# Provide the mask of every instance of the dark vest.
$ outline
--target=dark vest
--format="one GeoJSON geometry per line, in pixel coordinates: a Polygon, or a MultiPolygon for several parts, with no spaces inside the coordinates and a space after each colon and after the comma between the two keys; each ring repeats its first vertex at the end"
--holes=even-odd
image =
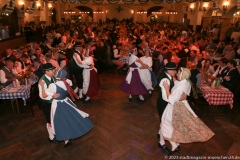
{"type": "MultiPolygon", "coordinates": [[[[47,87],[48,88],[51,83],[51,82],[44,74],[41,79],[38,81],[42,80],[46,83],[47,87]]],[[[48,100],[42,99],[44,101],[48,103],[52,103],[52,100],[48,100]]],[[[52,77],[55,83],[57,81],[55,77],[52,77]]]]}
{"type": "Polygon", "coordinates": [[[14,78],[14,76],[9,70],[4,67],[3,66],[2,71],[4,71],[5,75],[5,77],[8,81],[3,85],[8,85],[12,83],[13,82],[8,80],[12,80],[10,79],[14,78]]]}
{"type": "Polygon", "coordinates": [[[117,50],[118,52],[118,54],[120,54],[120,50],[117,48],[116,47],[113,51],[112,56],[113,61],[114,60],[118,60],[120,58],[115,58],[114,55],[114,50],[117,50]]]}
{"type": "MultiPolygon", "coordinates": [[[[78,69],[82,69],[83,71],[83,68],[79,67],[74,59],[73,58],[72,64],[73,62],[73,68],[78,69]]],[[[81,52],[75,49],[74,52],[78,54],[80,57],[82,61],[83,59],[82,54],[80,53],[81,52]]]]}
{"type": "Polygon", "coordinates": [[[225,67],[220,74],[219,72],[216,77],[221,78],[219,77],[224,78],[226,76],[229,70],[229,68],[227,67],[225,67]]]}
{"type": "MultiPolygon", "coordinates": [[[[166,103],[166,101],[162,99],[162,91],[160,87],[158,97],[158,105],[162,107],[166,107],[168,103],[167,101],[166,103]]],[[[161,77],[160,76],[160,81],[165,78],[169,79],[170,83],[170,93],[172,88],[173,88],[174,84],[175,83],[171,80],[170,79],[167,75],[166,73],[163,73],[161,77]]]]}
{"type": "Polygon", "coordinates": [[[201,72],[197,69],[193,69],[192,71],[191,69],[191,75],[190,79],[193,84],[196,85],[197,81],[197,77],[196,76],[201,72]]]}

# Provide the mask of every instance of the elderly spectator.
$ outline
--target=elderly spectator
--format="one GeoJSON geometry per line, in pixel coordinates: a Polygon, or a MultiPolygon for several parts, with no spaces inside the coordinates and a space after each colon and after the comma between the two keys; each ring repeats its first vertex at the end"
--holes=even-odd
{"type": "Polygon", "coordinates": [[[4,67],[0,70],[0,80],[1,84],[5,85],[9,85],[10,84],[16,79],[12,72],[12,71],[14,64],[11,60],[7,60],[4,67]]]}
{"type": "Polygon", "coordinates": [[[5,61],[10,60],[14,62],[16,61],[16,57],[13,53],[12,49],[6,49],[6,54],[5,61]]]}
{"type": "Polygon", "coordinates": [[[220,60],[220,63],[217,69],[213,75],[215,77],[222,79],[226,76],[229,70],[228,66],[227,68],[228,60],[229,59],[223,58],[220,60]]]}
{"type": "Polygon", "coordinates": [[[211,60],[210,59],[206,59],[204,63],[203,70],[208,73],[213,74],[215,73],[214,67],[211,65],[211,60]]]}
{"type": "Polygon", "coordinates": [[[229,59],[227,60],[231,60],[235,58],[235,50],[234,52],[232,44],[230,44],[226,46],[223,51],[223,57],[229,59]]]}
{"type": "Polygon", "coordinates": [[[236,67],[237,64],[235,60],[230,60],[227,65],[229,69],[229,71],[225,77],[223,79],[222,85],[227,88],[231,91],[234,92],[234,91],[237,86],[237,82],[238,82],[240,77],[239,74],[239,73],[236,67]]]}
{"type": "Polygon", "coordinates": [[[42,65],[39,59],[40,58],[35,58],[34,60],[33,58],[33,65],[32,63],[33,67],[32,69],[33,73],[38,77],[39,80],[44,74],[43,67],[43,63],[42,65]]]}

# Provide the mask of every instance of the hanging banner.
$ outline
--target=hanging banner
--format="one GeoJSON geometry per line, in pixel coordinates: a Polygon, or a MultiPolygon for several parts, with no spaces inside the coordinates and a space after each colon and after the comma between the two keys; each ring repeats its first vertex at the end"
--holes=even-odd
{"type": "Polygon", "coordinates": [[[9,0],[7,4],[2,8],[5,12],[6,13],[10,14],[14,11],[15,7],[15,0],[9,0]]]}
{"type": "Polygon", "coordinates": [[[103,3],[104,0],[93,0],[94,3],[99,4],[103,3]]]}
{"type": "Polygon", "coordinates": [[[62,2],[63,3],[67,3],[68,0],[61,0],[62,2]]]}
{"type": "Polygon", "coordinates": [[[183,1],[181,0],[175,0],[176,3],[181,3],[183,1]]]}
{"type": "Polygon", "coordinates": [[[77,1],[75,0],[69,0],[70,3],[75,3],[77,1]]]}
{"type": "Polygon", "coordinates": [[[85,4],[89,2],[91,0],[78,0],[78,2],[81,2],[79,3],[85,4]]]}
{"type": "Polygon", "coordinates": [[[166,4],[167,3],[169,4],[173,2],[173,0],[166,0],[166,4]]]}
{"type": "Polygon", "coordinates": [[[151,0],[153,3],[158,4],[163,2],[163,0],[151,0]]]}
{"type": "Polygon", "coordinates": [[[150,1],[148,0],[138,0],[139,3],[144,4],[148,3],[150,1]]]}
{"type": "Polygon", "coordinates": [[[121,0],[109,0],[107,1],[111,4],[115,4],[119,2],[121,0]]]}
{"type": "Polygon", "coordinates": [[[187,2],[192,3],[198,1],[196,0],[186,0],[187,2]]]}
{"type": "Polygon", "coordinates": [[[126,4],[131,4],[136,0],[124,0],[122,1],[126,4]]]}

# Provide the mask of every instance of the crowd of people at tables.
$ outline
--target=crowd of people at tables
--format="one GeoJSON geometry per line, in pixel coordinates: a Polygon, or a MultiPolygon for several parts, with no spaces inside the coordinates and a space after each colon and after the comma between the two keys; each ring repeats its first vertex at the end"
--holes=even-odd
{"type": "MultiPolygon", "coordinates": [[[[67,26],[63,26],[50,30],[46,30],[42,42],[33,42],[17,49],[7,49],[1,60],[2,66],[0,72],[0,83],[5,86],[10,84],[20,75],[32,73],[39,78],[39,90],[43,108],[47,121],[47,126],[50,141],[61,140],[65,140],[65,146],[67,146],[72,142],[70,140],[85,134],[93,128],[90,120],[86,118],[88,114],[77,109],[76,105],[67,97],[67,92],[68,88],[66,82],[70,85],[76,81],[76,87],[74,91],[77,95],[79,99],[83,99],[85,102],[90,101],[91,97],[97,95],[100,84],[97,74],[114,68],[120,73],[127,67],[128,71],[120,86],[121,90],[129,94],[129,101],[132,101],[132,96],[137,95],[140,101],[145,101],[144,95],[148,94],[151,95],[158,80],[166,72],[167,64],[175,66],[173,78],[176,73],[176,68],[179,68],[178,79],[183,80],[190,79],[195,86],[205,83],[209,78],[213,79],[218,78],[223,86],[227,88],[235,94],[239,92],[239,82],[240,77],[238,68],[240,56],[240,50],[239,39],[234,42],[231,40],[219,41],[217,35],[196,33],[189,29],[184,29],[177,25],[169,26],[165,24],[137,24],[122,22],[94,24],[72,24],[67,26]],[[76,126],[81,123],[87,128],[83,133],[77,128],[72,128],[59,118],[67,110],[71,110],[68,116],[75,115],[77,119],[67,119],[76,126]],[[67,78],[73,81],[61,81],[57,82],[55,78],[67,78]],[[128,61],[127,65],[119,60],[123,57],[128,57],[128,61]],[[55,108],[54,113],[54,118],[50,116],[50,107],[55,108]],[[187,76],[183,78],[181,72],[186,74],[187,76]],[[68,136],[72,133],[77,133],[73,136],[68,136]],[[52,98],[50,103],[49,95],[52,98]]],[[[211,138],[214,134],[206,127],[207,139],[211,138]]],[[[166,91],[170,89],[166,84],[162,84],[166,91]]],[[[159,146],[164,149],[164,143],[159,141],[159,146]]],[[[174,143],[173,150],[178,150],[178,145],[174,143]]],[[[172,93],[166,92],[167,98],[172,93]]],[[[171,66],[167,70],[172,70],[171,66]]],[[[189,93],[189,83],[187,88],[189,93]]]]}
{"type": "MultiPolygon", "coordinates": [[[[191,77],[196,85],[198,86],[202,80],[204,73],[221,78],[222,85],[228,88],[232,91],[239,84],[236,80],[239,76],[236,68],[239,63],[240,51],[239,39],[233,41],[226,38],[226,41],[219,41],[218,36],[211,33],[207,34],[196,33],[190,29],[184,29],[177,25],[155,24],[137,24],[122,22],[117,22],[113,23],[91,24],[72,24],[67,26],[63,26],[44,31],[43,40],[28,44],[17,49],[7,49],[1,61],[3,68],[0,73],[0,77],[1,83],[7,85],[23,70],[31,70],[40,78],[43,74],[41,70],[43,64],[48,62],[54,65],[57,71],[62,69],[68,71],[71,80],[74,76],[74,67],[71,66],[75,48],[74,44],[78,44],[83,47],[78,48],[83,56],[87,51],[91,51],[94,58],[94,65],[99,73],[114,66],[120,72],[128,66],[119,60],[122,57],[126,57],[135,52],[137,57],[153,57],[144,63],[142,59],[141,67],[145,64],[145,69],[152,71],[159,77],[164,70],[164,65],[168,62],[174,62],[180,67],[187,67],[193,70],[191,77]],[[10,70],[12,75],[9,79],[4,76],[5,69],[10,70]],[[6,63],[9,59],[14,64],[6,63]],[[222,74],[223,67],[225,72],[222,74]]],[[[154,88],[145,85],[145,88],[151,92],[154,88]]],[[[77,83],[78,88],[81,87],[77,83]]]]}

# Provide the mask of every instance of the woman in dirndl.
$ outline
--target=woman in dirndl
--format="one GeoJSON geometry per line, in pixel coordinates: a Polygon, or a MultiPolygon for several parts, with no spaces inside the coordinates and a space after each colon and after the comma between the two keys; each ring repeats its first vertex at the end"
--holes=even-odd
{"type": "Polygon", "coordinates": [[[143,95],[146,94],[147,94],[147,90],[143,83],[142,83],[139,72],[140,68],[142,65],[138,62],[139,60],[140,59],[136,56],[138,52],[137,53],[137,49],[136,49],[130,54],[129,59],[129,70],[126,77],[123,81],[120,86],[120,89],[126,93],[129,94],[129,101],[133,100],[132,99],[132,96],[135,95],[139,96],[139,99],[140,101],[144,101],[144,99],[143,95]]]}
{"type": "Polygon", "coordinates": [[[171,94],[169,91],[169,86],[168,82],[164,82],[163,85],[166,91],[162,96],[167,96],[168,104],[163,114],[160,126],[161,127],[160,132],[163,136],[165,140],[167,140],[171,143],[172,147],[172,151],[169,153],[171,154],[175,152],[179,152],[180,148],[179,143],[207,142],[214,134],[201,120],[194,112],[191,108],[187,100],[179,101],[180,98],[183,93],[187,94],[189,97],[191,89],[191,85],[189,81],[191,74],[190,70],[186,68],[180,68],[177,74],[178,82],[176,79],[174,86],[171,91],[171,94]]]}
{"type": "MultiPolygon", "coordinates": [[[[67,97],[69,92],[67,91],[72,90],[71,94],[75,92],[69,86],[73,84],[72,83],[69,79],[62,81],[63,80],[58,81],[55,83],[51,83],[47,89],[42,91],[44,96],[50,95],[53,93],[59,93],[60,95],[57,99],[53,99],[51,107],[51,124],[52,132],[55,136],[56,141],[65,141],[64,147],[70,146],[69,145],[73,142],[70,140],[78,138],[84,135],[90,131],[93,127],[92,122],[91,122],[88,117],[90,115],[78,109],[76,105],[72,102],[72,100],[67,97]]],[[[44,81],[40,81],[40,85],[44,85],[44,81]]]]}

